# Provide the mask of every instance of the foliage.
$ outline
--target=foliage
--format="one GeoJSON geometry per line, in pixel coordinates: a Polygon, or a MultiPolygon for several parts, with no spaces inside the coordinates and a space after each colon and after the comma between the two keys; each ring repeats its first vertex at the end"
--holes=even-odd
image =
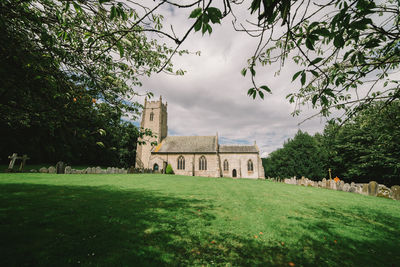
{"type": "Polygon", "coordinates": [[[298,114],[303,104],[311,103],[314,108],[319,109],[318,113],[328,117],[332,109],[344,110],[344,115],[350,115],[375,100],[384,100],[391,101],[400,97],[399,79],[394,75],[398,70],[400,59],[399,47],[400,31],[398,25],[400,18],[399,2],[395,0],[388,0],[377,2],[370,0],[337,0],[318,2],[309,0],[303,1],[277,0],[253,0],[249,2],[232,0],[212,1],[194,0],[183,3],[162,0],[155,8],[168,4],[171,10],[191,9],[189,19],[196,19],[181,39],[176,37],[171,24],[172,38],[179,47],[192,30],[212,34],[212,24],[220,23],[230,15],[235,29],[257,39],[258,43],[253,55],[248,61],[248,65],[241,72],[244,77],[248,72],[254,86],[248,90],[248,96],[264,98],[266,93],[271,93],[273,89],[264,83],[256,81],[256,73],[260,67],[276,63],[280,65],[279,74],[289,58],[300,67],[293,75],[293,82],[297,82],[297,90],[286,97],[296,106],[293,114],[298,114]],[[241,11],[248,7],[247,16],[241,11]]]}
{"type": "Polygon", "coordinates": [[[399,184],[400,172],[400,101],[395,101],[389,106],[385,106],[384,102],[378,102],[369,108],[362,111],[356,116],[341,126],[333,123],[326,126],[324,132],[324,139],[329,152],[329,165],[333,172],[333,174],[350,181],[361,182],[366,182],[374,180],[387,185],[392,185],[399,184]]]}
{"type": "Polygon", "coordinates": [[[327,170],[326,166],[327,156],[326,152],[321,145],[321,135],[311,136],[305,132],[299,130],[292,140],[290,139],[285,142],[282,148],[273,151],[263,163],[266,177],[277,177],[284,178],[296,176],[299,177],[304,176],[311,179],[320,180],[325,177],[327,177],[327,170]]]}
{"type": "Polygon", "coordinates": [[[168,266],[172,265],[187,266],[215,265],[222,266],[288,266],[291,261],[297,266],[320,266],[322,261],[329,266],[380,266],[383,262],[390,266],[396,266],[400,259],[400,241],[397,234],[400,229],[400,206],[397,201],[342,192],[294,186],[278,183],[240,179],[160,175],[151,174],[141,175],[86,175],[84,180],[81,175],[22,174],[0,174],[0,215],[2,220],[0,249],[2,253],[1,262],[3,266],[22,266],[31,265],[64,266],[68,265],[121,266],[137,265],[144,266],[168,266]]]}
{"type": "MultiPolygon", "coordinates": [[[[158,42],[147,33],[162,27],[162,17],[149,11],[134,3],[129,4],[117,1],[92,0],[86,1],[34,0],[21,1],[1,0],[0,5],[0,92],[0,126],[1,130],[0,157],[3,162],[10,153],[16,152],[29,155],[33,162],[51,162],[59,160],[82,164],[110,164],[127,167],[133,164],[137,137],[153,134],[145,129],[137,130],[131,125],[122,121],[121,117],[136,118],[141,106],[136,100],[138,95],[136,88],[141,85],[140,79],[143,74],[147,76],[156,71],[162,71],[174,74],[169,56],[172,52],[185,53],[185,51],[176,51],[158,42]]],[[[175,74],[184,74],[181,70],[175,74]]]]}
{"type": "Polygon", "coordinates": [[[172,168],[171,164],[168,164],[165,171],[166,174],[174,174],[174,172],[172,168]]]}

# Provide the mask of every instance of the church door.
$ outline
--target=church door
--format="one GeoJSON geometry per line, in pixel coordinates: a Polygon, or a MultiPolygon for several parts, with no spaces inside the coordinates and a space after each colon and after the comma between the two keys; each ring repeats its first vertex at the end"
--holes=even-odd
{"type": "Polygon", "coordinates": [[[159,167],[157,163],[156,162],[153,166],[153,170],[154,172],[158,172],[159,171],[159,167]]]}
{"type": "Polygon", "coordinates": [[[232,177],[237,177],[237,173],[236,169],[233,169],[232,173],[232,177]]]}

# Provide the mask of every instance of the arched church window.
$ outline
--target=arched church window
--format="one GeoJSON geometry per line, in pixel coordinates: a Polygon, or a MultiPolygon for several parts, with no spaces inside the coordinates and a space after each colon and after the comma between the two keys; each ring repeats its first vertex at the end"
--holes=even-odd
{"type": "Polygon", "coordinates": [[[254,170],[253,165],[253,164],[252,160],[248,160],[248,171],[253,171],[254,170]]]}
{"type": "Polygon", "coordinates": [[[153,121],[154,117],[154,113],[152,111],[150,114],[150,121],[153,121]]]}
{"type": "Polygon", "coordinates": [[[224,160],[223,166],[223,170],[225,171],[229,171],[229,164],[227,160],[224,160]]]}
{"type": "Polygon", "coordinates": [[[183,156],[179,156],[181,157],[178,157],[178,162],[177,167],[178,165],[177,169],[182,170],[186,169],[185,168],[185,158],[183,156]]]}
{"type": "Polygon", "coordinates": [[[199,170],[207,170],[207,162],[205,156],[201,156],[199,159],[199,170]]]}

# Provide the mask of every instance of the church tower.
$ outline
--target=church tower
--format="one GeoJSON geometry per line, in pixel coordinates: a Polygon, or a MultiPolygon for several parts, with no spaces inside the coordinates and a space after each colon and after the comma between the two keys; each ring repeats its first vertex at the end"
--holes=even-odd
{"type": "Polygon", "coordinates": [[[145,136],[138,141],[145,141],[146,143],[142,145],[138,144],[137,148],[136,159],[136,163],[135,167],[149,169],[153,168],[149,165],[149,161],[151,154],[151,152],[155,145],[151,145],[152,142],[157,142],[159,145],[163,139],[167,136],[168,129],[167,124],[167,103],[163,104],[161,95],[159,101],[148,101],[145,97],[145,101],[142,114],[141,125],[140,125],[142,129],[150,129],[156,137],[152,137],[145,136]]]}

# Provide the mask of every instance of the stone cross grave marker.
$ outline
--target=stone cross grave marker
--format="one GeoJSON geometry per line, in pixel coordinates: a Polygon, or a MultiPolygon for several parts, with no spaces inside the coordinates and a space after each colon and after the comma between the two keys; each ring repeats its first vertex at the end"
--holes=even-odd
{"type": "Polygon", "coordinates": [[[8,169],[13,171],[14,165],[17,159],[21,159],[21,163],[20,166],[19,171],[22,171],[24,169],[26,162],[26,160],[30,159],[25,153],[22,157],[18,157],[18,155],[17,153],[13,153],[12,155],[8,157],[10,160],[10,161],[8,169]]]}

